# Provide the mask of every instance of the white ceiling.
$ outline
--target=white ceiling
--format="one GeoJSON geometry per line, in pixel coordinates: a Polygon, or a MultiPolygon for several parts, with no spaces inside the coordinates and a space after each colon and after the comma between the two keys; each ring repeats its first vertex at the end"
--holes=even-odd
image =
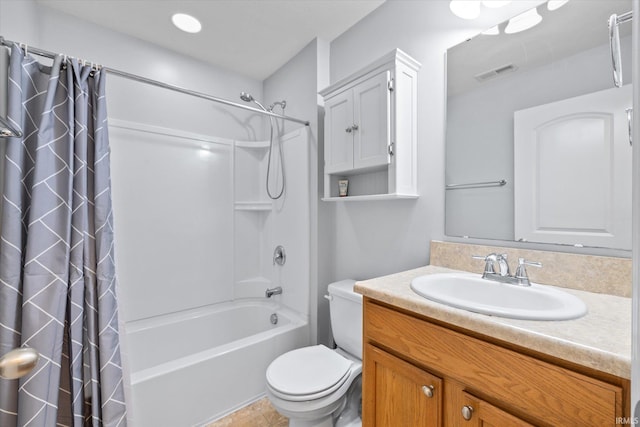
{"type": "MultiPolygon", "coordinates": [[[[555,11],[548,11],[546,7],[541,5],[537,7],[538,12],[543,18],[542,22],[533,28],[514,34],[504,34],[505,22],[499,25],[501,31],[500,35],[479,35],[448,50],[447,56],[448,66],[447,82],[449,96],[462,92],[475,89],[489,81],[478,82],[473,76],[510,64],[514,65],[519,73],[529,69],[554,62],[598,46],[608,44],[608,18],[612,13],[621,14],[632,9],[632,0],[609,0],[603,1],[581,0],[569,2],[555,11]]],[[[620,26],[620,37],[630,34],[631,24],[624,24],[620,26]]]]}
{"type": "Polygon", "coordinates": [[[42,4],[123,33],[151,42],[255,79],[264,80],[284,64],[316,37],[331,41],[382,4],[385,0],[82,0],[37,0],[42,4]],[[177,12],[188,13],[198,18],[204,27],[199,34],[184,33],[173,26],[170,20],[172,15],[177,12]]]}

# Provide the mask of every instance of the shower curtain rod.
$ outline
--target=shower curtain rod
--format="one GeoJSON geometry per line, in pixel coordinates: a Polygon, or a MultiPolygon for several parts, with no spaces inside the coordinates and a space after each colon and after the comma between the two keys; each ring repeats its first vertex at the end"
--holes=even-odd
{"type": "MultiPolygon", "coordinates": [[[[119,70],[104,66],[100,66],[94,65],[106,72],[143,83],[182,93],[196,97],[250,111],[256,113],[299,123],[309,127],[309,121],[304,120],[263,110],[246,105],[241,104],[225,99],[188,89],[144,77],[119,70]]],[[[20,43],[7,40],[0,36],[0,45],[11,47],[15,44],[23,48],[27,52],[52,59],[59,55],[59,54],[30,46],[20,43]]]]}

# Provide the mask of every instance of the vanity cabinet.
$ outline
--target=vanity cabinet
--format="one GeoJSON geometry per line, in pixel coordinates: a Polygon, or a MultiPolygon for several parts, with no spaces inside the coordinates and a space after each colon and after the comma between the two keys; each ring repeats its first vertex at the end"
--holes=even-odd
{"type": "Polygon", "coordinates": [[[497,426],[615,426],[617,420],[629,413],[629,381],[612,375],[562,362],[539,354],[528,354],[525,350],[440,323],[379,303],[365,296],[364,314],[363,425],[372,426],[405,425],[434,425],[452,427],[497,426]],[[389,407],[398,404],[400,409],[389,407]]]}
{"type": "Polygon", "coordinates": [[[442,379],[407,362],[381,350],[372,345],[366,345],[364,350],[365,358],[368,362],[364,371],[364,378],[370,378],[373,385],[370,391],[365,397],[369,402],[365,404],[365,408],[371,409],[369,422],[371,426],[382,427],[412,426],[419,427],[437,427],[442,425],[442,379]]]}
{"type": "Polygon", "coordinates": [[[399,49],[395,49],[372,64],[320,92],[325,102],[324,130],[325,134],[324,153],[325,200],[355,200],[384,198],[417,197],[416,180],[417,117],[416,113],[417,73],[420,64],[399,49]],[[349,180],[348,197],[339,197],[338,180],[349,180]]]}
{"type": "Polygon", "coordinates": [[[470,427],[534,427],[534,425],[512,415],[493,405],[466,392],[462,392],[461,412],[462,418],[468,422],[464,424],[470,427]]]}

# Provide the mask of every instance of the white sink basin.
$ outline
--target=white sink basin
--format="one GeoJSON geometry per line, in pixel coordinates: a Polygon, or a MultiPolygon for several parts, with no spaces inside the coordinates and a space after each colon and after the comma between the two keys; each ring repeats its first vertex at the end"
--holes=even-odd
{"type": "Polygon", "coordinates": [[[534,320],[566,320],[578,318],[586,314],[587,308],[580,298],[555,288],[543,285],[533,284],[528,287],[502,283],[480,278],[480,275],[451,273],[427,275],[413,279],[411,283],[411,289],[419,295],[431,300],[454,307],[484,314],[517,319],[534,320]]]}

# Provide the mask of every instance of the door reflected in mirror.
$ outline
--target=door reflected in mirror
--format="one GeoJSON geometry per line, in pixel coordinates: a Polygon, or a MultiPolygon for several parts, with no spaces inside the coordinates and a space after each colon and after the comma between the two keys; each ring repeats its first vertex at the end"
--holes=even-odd
{"type": "Polygon", "coordinates": [[[631,0],[589,1],[572,0],[552,11],[545,2],[536,8],[543,20],[537,25],[519,33],[505,34],[506,22],[498,25],[498,35],[481,34],[447,50],[446,180],[446,235],[453,236],[631,249],[631,152],[627,111],[631,104],[631,23],[621,24],[620,33],[625,87],[614,89],[607,24],[610,14],[622,14],[632,10],[631,0]]]}

